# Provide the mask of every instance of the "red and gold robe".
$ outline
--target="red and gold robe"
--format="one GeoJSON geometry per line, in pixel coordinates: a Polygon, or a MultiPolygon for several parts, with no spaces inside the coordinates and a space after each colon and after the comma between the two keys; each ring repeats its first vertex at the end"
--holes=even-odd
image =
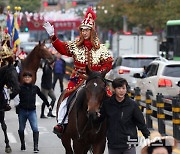
{"type": "Polygon", "coordinates": [[[71,75],[70,80],[67,87],[66,92],[66,96],[68,96],[79,87],[82,85],[85,79],[84,75],[86,75],[86,67],[88,64],[89,69],[90,69],[93,71],[102,71],[106,70],[108,73],[112,67],[113,58],[112,57],[106,47],[102,44],[100,44],[100,48],[95,50],[89,42],[86,41],[85,40],[83,45],[79,47],[76,45],[76,41],[62,42],[54,36],[52,39],[53,41],[52,43],[54,47],[57,51],[63,55],[70,56],[68,57],[73,57],[74,61],[74,69],[71,75]]]}

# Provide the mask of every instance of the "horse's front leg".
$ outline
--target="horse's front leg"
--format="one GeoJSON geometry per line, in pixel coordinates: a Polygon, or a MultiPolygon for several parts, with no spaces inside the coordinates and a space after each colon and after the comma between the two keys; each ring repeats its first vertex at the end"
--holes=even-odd
{"type": "Polygon", "coordinates": [[[84,144],[81,142],[77,141],[73,141],[73,146],[74,154],[87,154],[88,151],[90,147],[85,144],[84,144]]]}
{"type": "Polygon", "coordinates": [[[9,140],[7,134],[7,125],[5,123],[4,118],[4,112],[0,114],[2,114],[3,114],[3,115],[2,115],[3,119],[1,119],[1,126],[4,133],[6,146],[5,149],[6,154],[7,153],[11,153],[12,151],[12,150],[9,144],[9,140]]]}
{"type": "Polygon", "coordinates": [[[71,139],[70,138],[62,137],[62,139],[61,140],[66,152],[66,154],[73,154],[73,151],[71,145],[71,139]]]}
{"type": "Polygon", "coordinates": [[[93,144],[92,148],[93,152],[93,154],[103,154],[105,149],[106,143],[106,139],[105,138],[103,139],[97,143],[93,144]]]}

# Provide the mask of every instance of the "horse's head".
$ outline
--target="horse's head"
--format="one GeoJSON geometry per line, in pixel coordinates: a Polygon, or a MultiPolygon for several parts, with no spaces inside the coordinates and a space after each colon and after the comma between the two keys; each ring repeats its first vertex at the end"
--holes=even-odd
{"type": "Polygon", "coordinates": [[[87,100],[87,106],[88,118],[92,118],[94,121],[98,116],[99,110],[102,104],[103,98],[105,97],[106,93],[106,82],[104,78],[106,73],[106,71],[102,72],[103,73],[97,72],[95,72],[88,69],[88,66],[86,69],[86,72],[88,76],[88,78],[86,82],[85,88],[87,100]]]}
{"type": "Polygon", "coordinates": [[[19,84],[18,78],[18,74],[14,65],[10,63],[7,65],[2,67],[1,70],[2,68],[1,75],[1,82],[3,82],[3,84],[7,86],[7,88],[11,89],[12,92],[15,93],[19,92],[20,89],[19,84]]]}
{"type": "Polygon", "coordinates": [[[39,59],[40,58],[46,59],[50,62],[52,62],[54,60],[52,55],[47,47],[46,48],[45,42],[44,40],[42,44],[39,40],[39,44],[37,46],[36,44],[35,50],[39,51],[38,52],[39,59]]]}

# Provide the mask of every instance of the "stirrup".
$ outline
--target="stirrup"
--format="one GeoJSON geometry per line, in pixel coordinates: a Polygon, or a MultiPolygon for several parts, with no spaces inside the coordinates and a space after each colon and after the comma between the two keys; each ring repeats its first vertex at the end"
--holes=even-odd
{"type": "Polygon", "coordinates": [[[63,123],[56,125],[53,130],[54,135],[55,134],[61,139],[62,136],[65,130],[67,124],[61,124],[63,123]],[[61,127],[60,130],[61,128],[61,132],[58,130],[59,129],[55,127],[61,127]]]}
{"type": "Polygon", "coordinates": [[[64,131],[64,125],[63,124],[59,124],[55,126],[53,130],[54,133],[57,134],[62,134],[64,131]]]}

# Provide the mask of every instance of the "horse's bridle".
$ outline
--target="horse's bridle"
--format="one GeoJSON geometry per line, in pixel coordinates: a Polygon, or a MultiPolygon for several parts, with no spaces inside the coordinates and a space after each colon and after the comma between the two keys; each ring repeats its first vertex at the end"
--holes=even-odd
{"type": "Polygon", "coordinates": [[[85,85],[87,85],[87,83],[93,79],[99,78],[100,79],[105,83],[105,88],[107,84],[107,79],[104,78],[99,76],[93,76],[95,77],[88,78],[86,81],[85,85]]]}
{"type": "MultiPolygon", "coordinates": [[[[90,121],[91,123],[92,121],[91,122],[89,118],[88,119],[83,129],[82,128],[82,132],[79,131],[78,124],[78,112],[77,110],[76,117],[76,127],[78,135],[78,140],[80,140],[86,129],[90,121]]],[[[107,83],[106,79],[103,78],[99,76],[95,76],[90,78],[89,78],[86,80],[84,88],[86,88],[87,83],[91,80],[93,79],[100,78],[105,84],[104,87],[103,86],[104,90],[107,91],[105,90],[106,88],[104,88],[105,87],[106,87],[107,83]]],[[[102,126],[102,122],[101,122],[98,128],[95,133],[98,134],[102,126]]],[[[103,101],[100,106],[100,109],[102,107],[103,103],[103,101]]]]}

